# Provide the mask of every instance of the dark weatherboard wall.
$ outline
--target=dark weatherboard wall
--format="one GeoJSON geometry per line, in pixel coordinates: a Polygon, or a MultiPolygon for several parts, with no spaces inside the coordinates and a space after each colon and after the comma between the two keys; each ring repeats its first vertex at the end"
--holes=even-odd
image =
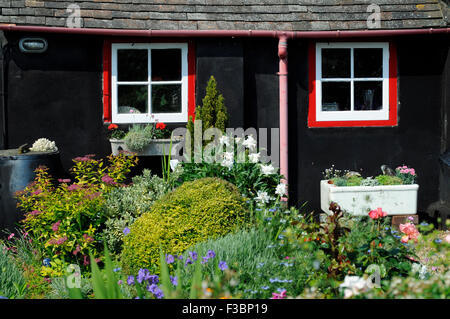
{"type": "MultiPolygon", "coordinates": [[[[444,145],[448,145],[448,141],[442,141],[442,112],[444,104],[448,110],[448,92],[445,96],[443,71],[448,69],[448,39],[436,36],[424,37],[408,37],[397,39],[399,79],[399,126],[392,128],[307,128],[308,88],[307,40],[289,40],[289,177],[292,204],[308,202],[311,209],[318,210],[320,201],[319,184],[323,171],[333,164],[338,168],[357,170],[362,168],[365,175],[377,175],[383,163],[394,167],[402,163],[415,167],[419,175],[419,209],[423,211],[432,202],[439,198],[439,167],[438,158],[444,145]]],[[[50,42],[47,53],[34,55],[21,53],[17,45],[20,38],[36,34],[6,33],[10,49],[7,85],[8,94],[7,111],[8,147],[13,148],[41,137],[46,137],[55,141],[61,150],[61,156],[65,169],[69,168],[73,157],[91,153],[101,156],[109,155],[110,151],[106,128],[102,121],[102,52],[103,38],[97,36],[40,34],[50,42]]],[[[279,124],[279,105],[277,39],[259,39],[255,38],[235,39],[203,39],[196,39],[197,70],[196,105],[200,104],[205,93],[206,81],[214,74],[229,110],[231,127],[277,128],[279,124]]]]}
{"type": "Polygon", "coordinates": [[[9,62],[8,75],[7,127],[8,131],[8,148],[15,148],[25,143],[31,143],[38,138],[43,137],[53,140],[60,149],[63,162],[66,169],[70,167],[71,159],[77,156],[92,153],[103,155],[110,152],[102,122],[102,39],[88,36],[42,35],[48,42],[48,51],[42,54],[26,54],[19,52],[18,41],[23,37],[36,34],[16,34],[7,34],[11,58],[9,62]]]}
{"type": "Polygon", "coordinates": [[[395,127],[367,128],[307,128],[308,101],[307,42],[291,41],[289,47],[289,116],[290,135],[289,154],[291,189],[299,201],[310,201],[312,208],[320,207],[320,196],[318,180],[322,177],[322,172],[334,164],[337,169],[363,170],[364,175],[373,176],[381,173],[380,166],[386,164],[394,168],[402,163],[415,168],[419,176],[419,210],[424,211],[430,203],[437,200],[439,195],[439,164],[438,159],[440,154],[442,125],[441,116],[444,86],[442,75],[448,51],[448,42],[447,38],[431,37],[407,37],[394,40],[397,45],[398,55],[399,125],[395,127]]]}

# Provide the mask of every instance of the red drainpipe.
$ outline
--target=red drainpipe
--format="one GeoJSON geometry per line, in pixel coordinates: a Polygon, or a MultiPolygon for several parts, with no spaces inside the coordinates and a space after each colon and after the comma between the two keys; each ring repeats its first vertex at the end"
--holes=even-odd
{"type": "Polygon", "coordinates": [[[0,25],[0,30],[7,31],[12,31],[54,33],[87,34],[95,35],[114,36],[173,37],[274,37],[279,39],[278,52],[280,60],[279,67],[280,103],[279,101],[280,115],[280,173],[285,176],[284,182],[287,183],[288,179],[288,107],[287,84],[288,80],[287,59],[287,42],[288,38],[342,38],[383,37],[407,35],[444,34],[448,34],[450,28],[441,28],[385,30],[366,30],[344,31],[288,31],[236,30],[134,30],[112,29],[78,28],[52,27],[28,26],[19,26],[7,24],[5,25],[0,25]]]}
{"type": "Polygon", "coordinates": [[[287,41],[288,39],[286,35],[281,35],[279,38],[278,48],[279,64],[279,117],[280,143],[280,174],[284,176],[284,180],[283,182],[287,184],[288,178],[288,45],[287,41]]]}

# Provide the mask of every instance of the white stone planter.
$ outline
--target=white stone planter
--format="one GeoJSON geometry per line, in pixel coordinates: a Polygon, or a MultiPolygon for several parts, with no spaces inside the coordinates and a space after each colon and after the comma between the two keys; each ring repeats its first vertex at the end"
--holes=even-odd
{"type": "MultiPolygon", "coordinates": [[[[142,151],[136,152],[138,156],[160,156],[169,155],[171,139],[153,139],[142,151]]],[[[125,151],[134,152],[129,149],[123,140],[114,139],[110,139],[111,147],[113,155],[118,155],[121,150],[125,151]]],[[[179,148],[179,144],[183,142],[184,139],[181,137],[173,137],[172,140],[172,144],[171,155],[175,155],[179,148]]]]}
{"type": "Polygon", "coordinates": [[[332,201],[337,203],[344,210],[353,215],[367,215],[369,211],[381,207],[383,211],[390,215],[412,215],[417,213],[417,198],[419,185],[415,184],[409,185],[394,185],[372,186],[345,186],[339,187],[332,184],[328,184],[328,180],[322,180],[320,184],[321,192],[321,209],[326,213],[330,213],[329,206],[332,201]]]}

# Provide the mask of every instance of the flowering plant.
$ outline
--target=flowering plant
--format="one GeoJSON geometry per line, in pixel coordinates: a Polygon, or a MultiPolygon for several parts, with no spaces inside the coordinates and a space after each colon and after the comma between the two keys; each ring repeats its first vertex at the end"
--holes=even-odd
{"type": "MultiPolygon", "coordinates": [[[[136,157],[122,154],[118,156],[109,156],[107,165],[103,160],[95,160],[93,155],[74,158],[74,165],[72,169],[73,179],[60,179],[55,184],[48,172],[48,168],[42,166],[37,168],[35,180],[22,191],[17,192],[18,205],[25,213],[25,217],[22,222],[26,231],[33,235],[37,242],[51,261],[42,267],[61,267],[61,260],[87,265],[89,263],[88,250],[98,256],[97,245],[100,235],[100,230],[106,218],[103,213],[104,209],[104,194],[116,187],[120,186],[132,166],[136,165],[137,161],[136,157]]],[[[51,274],[48,268],[43,268],[44,274],[51,274]]]]}
{"type": "Polygon", "coordinates": [[[111,123],[108,127],[108,131],[110,132],[110,138],[113,139],[123,139],[126,133],[121,128],[120,130],[117,124],[115,124],[111,123]]]}
{"type": "Polygon", "coordinates": [[[332,167],[324,171],[323,174],[324,179],[329,181],[327,182],[336,186],[367,186],[412,184],[416,183],[417,176],[415,170],[416,169],[406,167],[406,165],[397,167],[395,171],[384,165],[381,168],[383,173],[374,177],[370,176],[365,178],[358,172],[345,170],[343,171],[335,169],[333,164],[332,167]]]}
{"type": "Polygon", "coordinates": [[[39,139],[35,141],[30,149],[31,151],[40,152],[49,152],[47,151],[53,152],[58,151],[58,149],[54,141],[51,141],[45,138],[39,138],[39,139]]]}
{"type": "Polygon", "coordinates": [[[181,180],[188,181],[204,177],[217,177],[226,180],[230,182],[238,187],[242,195],[257,205],[267,205],[276,201],[283,197],[287,197],[287,185],[282,182],[283,176],[279,174],[279,170],[270,163],[264,164],[260,162],[262,152],[258,152],[256,145],[256,141],[251,135],[246,138],[238,137],[234,138],[227,136],[222,136],[219,140],[219,148],[226,148],[226,151],[210,154],[211,158],[207,158],[199,163],[181,162],[181,180]]]}
{"type": "Polygon", "coordinates": [[[416,181],[417,176],[414,168],[408,168],[405,164],[404,166],[400,166],[396,168],[396,176],[403,180],[403,184],[414,184],[416,181]]]}

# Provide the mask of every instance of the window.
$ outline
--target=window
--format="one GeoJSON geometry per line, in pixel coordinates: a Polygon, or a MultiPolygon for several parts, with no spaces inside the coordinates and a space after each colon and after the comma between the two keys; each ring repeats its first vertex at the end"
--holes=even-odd
{"type": "Polygon", "coordinates": [[[316,43],[310,50],[310,102],[308,123],[309,127],[382,126],[397,125],[396,109],[397,99],[395,48],[387,42],[351,43],[338,43],[316,43]]]}
{"type": "Polygon", "coordinates": [[[187,122],[188,115],[192,115],[195,108],[195,58],[193,58],[192,46],[187,43],[111,43],[105,42],[104,51],[104,121],[116,123],[149,123],[158,121],[169,123],[187,122]]]}

